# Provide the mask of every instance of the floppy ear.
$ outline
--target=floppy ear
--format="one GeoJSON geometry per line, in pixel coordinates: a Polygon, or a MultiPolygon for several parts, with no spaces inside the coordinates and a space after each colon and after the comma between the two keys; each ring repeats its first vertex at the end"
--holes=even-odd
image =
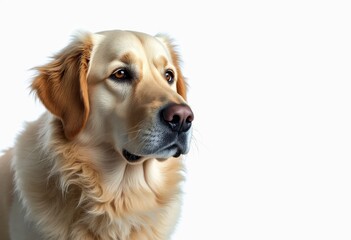
{"type": "Polygon", "coordinates": [[[169,36],[161,34],[159,34],[155,36],[159,39],[165,44],[169,51],[170,52],[173,63],[175,65],[177,73],[178,78],[177,81],[177,91],[186,101],[187,85],[185,79],[182,73],[180,65],[181,63],[180,55],[179,54],[176,50],[176,46],[173,43],[173,41],[169,36]]]}
{"type": "Polygon", "coordinates": [[[89,65],[89,61],[93,45],[91,37],[88,33],[81,36],[76,36],[71,43],[60,52],[54,56],[52,61],[45,65],[37,68],[38,74],[34,79],[32,86],[32,90],[36,92],[41,101],[49,111],[61,120],[66,138],[73,139],[84,127],[88,118],[90,106],[89,105],[87,81],[87,73],[89,65]]]}

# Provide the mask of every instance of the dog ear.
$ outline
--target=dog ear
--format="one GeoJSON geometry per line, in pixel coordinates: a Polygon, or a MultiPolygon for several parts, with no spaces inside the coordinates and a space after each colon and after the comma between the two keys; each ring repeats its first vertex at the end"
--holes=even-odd
{"type": "Polygon", "coordinates": [[[91,37],[88,33],[83,35],[75,37],[71,43],[60,52],[53,57],[52,61],[45,65],[37,68],[38,74],[34,79],[32,85],[32,90],[36,92],[41,101],[49,111],[60,119],[62,123],[65,135],[67,139],[73,139],[84,127],[88,118],[90,108],[89,104],[87,80],[87,73],[89,65],[89,61],[93,45],[91,37]]]}
{"type": "Polygon", "coordinates": [[[185,79],[182,73],[180,65],[181,65],[181,61],[180,56],[176,49],[176,47],[173,43],[173,40],[168,36],[164,34],[159,34],[155,36],[163,42],[161,43],[165,44],[171,55],[172,61],[176,68],[178,78],[177,79],[177,91],[186,101],[187,85],[185,79]]]}

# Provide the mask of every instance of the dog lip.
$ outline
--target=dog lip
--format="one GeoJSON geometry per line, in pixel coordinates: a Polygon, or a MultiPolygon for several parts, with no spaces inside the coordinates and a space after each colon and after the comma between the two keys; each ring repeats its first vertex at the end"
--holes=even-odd
{"type": "Polygon", "coordinates": [[[184,154],[184,149],[180,146],[177,144],[175,144],[171,146],[167,149],[170,151],[173,149],[177,151],[173,154],[173,157],[177,158],[181,155],[184,154]]]}
{"type": "Polygon", "coordinates": [[[127,161],[132,162],[136,162],[142,158],[141,156],[135,155],[131,153],[124,149],[123,148],[122,154],[123,152],[123,155],[127,161]]]}
{"type": "Polygon", "coordinates": [[[178,147],[177,151],[173,156],[173,157],[178,158],[182,153],[182,152],[178,147]]]}
{"type": "Polygon", "coordinates": [[[177,158],[181,156],[182,154],[186,154],[186,149],[181,144],[175,143],[173,143],[168,146],[163,147],[165,148],[158,149],[158,151],[154,151],[148,152],[149,151],[144,152],[142,156],[134,154],[130,152],[124,148],[122,152],[123,157],[130,163],[137,163],[141,161],[149,158],[163,159],[165,160],[171,157],[177,158]]]}

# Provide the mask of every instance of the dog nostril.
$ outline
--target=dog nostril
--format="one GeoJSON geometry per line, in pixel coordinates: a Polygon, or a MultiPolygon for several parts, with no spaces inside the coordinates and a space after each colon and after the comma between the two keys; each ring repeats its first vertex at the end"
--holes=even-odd
{"type": "Polygon", "coordinates": [[[180,116],[176,115],[175,114],[170,122],[171,123],[176,124],[180,122],[180,116]]]}
{"type": "Polygon", "coordinates": [[[164,121],[169,124],[168,125],[172,131],[181,132],[185,132],[189,130],[194,117],[192,111],[189,106],[188,106],[184,104],[172,104],[165,108],[162,112],[162,117],[164,121]]]}
{"type": "Polygon", "coordinates": [[[192,114],[188,116],[186,120],[187,123],[191,123],[193,120],[193,114],[192,114]]]}

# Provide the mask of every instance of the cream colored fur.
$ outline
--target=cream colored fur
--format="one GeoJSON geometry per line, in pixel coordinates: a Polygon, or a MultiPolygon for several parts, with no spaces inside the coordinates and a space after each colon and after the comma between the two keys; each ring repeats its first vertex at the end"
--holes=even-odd
{"type": "MultiPolygon", "coordinates": [[[[84,33],[76,36],[68,46],[55,56],[47,65],[37,68],[38,74],[31,87],[48,110],[36,121],[27,124],[24,131],[18,136],[15,146],[4,154],[0,159],[0,239],[32,239],[69,239],[160,240],[169,239],[177,223],[181,204],[181,196],[180,183],[183,178],[183,167],[181,157],[172,157],[176,150],[172,148],[146,153],[145,146],[152,145],[152,148],[162,148],[162,133],[153,132],[159,129],[158,114],[160,109],[169,103],[186,104],[186,86],[179,67],[179,59],[168,37],[153,37],[143,33],[126,31],[108,31],[94,34],[84,33]],[[110,77],[115,70],[122,67],[131,68],[135,76],[132,82],[113,82],[110,77]],[[123,155],[123,148],[143,157],[135,163],[127,161],[123,155]],[[166,68],[174,72],[175,83],[169,85],[163,75],[166,68]]],[[[189,131],[186,136],[186,149],[183,154],[187,153],[191,136],[189,131]]]]}

